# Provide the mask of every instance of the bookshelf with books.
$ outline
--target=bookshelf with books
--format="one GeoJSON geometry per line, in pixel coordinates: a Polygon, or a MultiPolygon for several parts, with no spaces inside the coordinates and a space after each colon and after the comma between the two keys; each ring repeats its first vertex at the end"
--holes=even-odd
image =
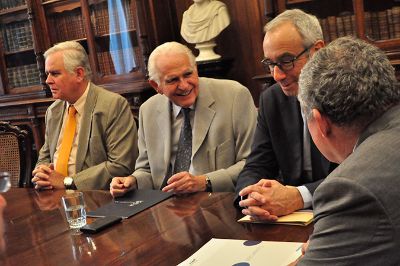
{"type": "Polygon", "coordinates": [[[34,50],[34,39],[31,24],[28,18],[28,8],[25,1],[17,0],[4,0],[0,2],[0,54],[1,82],[0,95],[10,94],[12,95],[36,91],[41,91],[40,80],[34,50]]]}
{"type": "Polygon", "coordinates": [[[356,36],[372,43],[385,51],[395,68],[400,77],[400,0],[387,0],[383,1],[369,0],[268,0],[265,1],[272,1],[275,8],[274,12],[277,14],[282,12],[287,9],[299,8],[317,16],[320,21],[323,30],[325,41],[329,42],[339,37],[349,35],[356,36]]]}
{"type": "Polygon", "coordinates": [[[136,6],[132,0],[123,0],[119,2],[98,1],[89,5],[90,11],[91,24],[95,37],[95,44],[98,49],[96,50],[100,75],[103,80],[111,80],[117,75],[118,79],[125,78],[130,75],[135,75],[134,73],[140,70],[140,50],[138,42],[134,14],[136,11],[136,6]]]}
{"type": "Polygon", "coordinates": [[[155,93],[147,81],[147,60],[150,53],[156,46],[166,41],[177,40],[179,35],[176,27],[174,14],[166,11],[174,9],[174,0],[16,0],[0,0],[0,121],[9,121],[14,124],[28,126],[31,130],[35,144],[34,149],[38,150],[43,143],[45,126],[44,118],[47,107],[54,101],[45,83],[45,74],[43,52],[56,43],[68,40],[76,40],[84,46],[88,54],[93,74],[93,82],[126,97],[131,106],[132,113],[137,116],[139,107],[145,100],[155,93]]]}

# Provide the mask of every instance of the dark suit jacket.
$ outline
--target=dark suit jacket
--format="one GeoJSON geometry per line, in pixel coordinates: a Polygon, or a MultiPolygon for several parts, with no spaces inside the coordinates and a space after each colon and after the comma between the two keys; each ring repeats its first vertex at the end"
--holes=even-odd
{"type": "MultiPolygon", "coordinates": [[[[312,195],[316,188],[329,173],[331,168],[335,166],[325,159],[315,146],[311,138],[311,146],[313,177],[309,180],[302,175],[303,167],[303,120],[301,115],[299,102],[296,97],[289,97],[285,95],[279,85],[275,84],[264,91],[260,96],[257,124],[250,154],[243,169],[239,175],[236,188],[236,194],[246,186],[257,183],[261,178],[275,179],[286,185],[290,185],[294,186],[305,185],[312,195]]],[[[238,197],[234,202],[238,203],[238,197]]]]}
{"type": "Polygon", "coordinates": [[[400,196],[400,104],[389,110],[365,129],[360,136],[353,153],[342,162],[325,180],[316,190],[313,198],[314,204],[314,232],[310,239],[310,243],[304,257],[300,261],[298,265],[344,265],[400,265],[400,210],[399,206],[400,196]]]}
{"type": "MultiPolygon", "coordinates": [[[[115,93],[106,90],[91,83],[84,109],[84,115],[81,119],[81,127],[79,135],[78,146],[76,161],[76,174],[72,176],[75,184],[79,190],[98,189],[109,189],[109,184],[113,176],[126,176],[132,172],[137,156],[137,129],[128,103],[125,98],[115,93]]],[[[58,140],[62,124],[66,102],[61,100],[57,100],[47,109],[45,119],[46,123],[45,142],[40,151],[37,165],[52,163],[58,140]]]]}

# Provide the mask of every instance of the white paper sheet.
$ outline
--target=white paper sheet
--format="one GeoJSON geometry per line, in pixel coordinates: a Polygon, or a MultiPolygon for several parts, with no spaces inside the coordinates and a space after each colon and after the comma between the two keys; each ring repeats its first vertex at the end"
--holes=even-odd
{"type": "Polygon", "coordinates": [[[247,265],[254,266],[261,265],[276,266],[287,265],[301,256],[301,248],[303,243],[295,242],[256,241],[250,240],[217,239],[213,238],[186,260],[179,264],[179,266],[201,266],[199,265],[209,266],[216,265],[221,266],[228,265],[230,266],[235,265],[242,266],[247,265]]]}

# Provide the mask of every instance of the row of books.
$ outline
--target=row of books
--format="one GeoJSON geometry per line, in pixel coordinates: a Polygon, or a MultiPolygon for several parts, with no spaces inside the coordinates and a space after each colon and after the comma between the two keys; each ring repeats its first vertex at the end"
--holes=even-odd
{"type": "Polygon", "coordinates": [[[9,84],[10,88],[23,87],[29,86],[36,85],[40,83],[40,74],[36,64],[30,64],[28,65],[24,65],[16,67],[11,67],[7,69],[7,73],[9,81],[9,84]]]}
{"type": "Polygon", "coordinates": [[[29,49],[33,47],[33,39],[31,27],[29,21],[19,21],[1,25],[1,35],[5,51],[9,52],[16,51],[24,49],[29,49]]]}
{"type": "Polygon", "coordinates": [[[324,38],[326,42],[329,42],[337,38],[342,36],[351,35],[356,36],[355,16],[353,15],[348,15],[344,16],[337,16],[339,17],[331,16],[326,17],[328,18],[323,19],[319,19],[322,29],[324,38]]]}
{"type": "Polygon", "coordinates": [[[25,0],[0,0],[0,9],[7,9],[17,7],[22,5],[26,5],[25,0]]]}
{"type": "Polygon", "coordinates": [[[55,14],[51,17],[50,21],[55,31],[57,41],[74,40],[86,38],[86,33],[82,16],[79,9],[75,9],[73,10],[55,14]]]}
{"type": "MultiPolygon", "coordinates": [[[[400,38],[400,7],[393,7],[393,8],[381,11],[370,12],[368,11],[364,12],[366,35],[372,40],[383,40],[396,38],[400,38]]],[[[357,36],[356,30],[355,15],[348,12],[344,12],[338,16],[328,16],[327,18],[319,19],[323,32],[325,41],[328,42],[342,36],[350,35],[357,36]]]]}
{"type": "Polygon", "coordinates": [[[369,38],[373,40],[383,40],[387,39],[400,38],[400,6],[385,10],[376,12],[365,12],[366,33],[369,38]]]}
{"type": "Polygon", "coordinates": [[[130,1],[123,1],[121,7],[116,7],[111,4],[110,8],[107,4],[107,2],[102,3],[95,6],[91,10],[91,22],[96,36],[97,35],[101,35],[129,30],[135,28],[134,23],[134,16],[131,8],[130,1]]]}

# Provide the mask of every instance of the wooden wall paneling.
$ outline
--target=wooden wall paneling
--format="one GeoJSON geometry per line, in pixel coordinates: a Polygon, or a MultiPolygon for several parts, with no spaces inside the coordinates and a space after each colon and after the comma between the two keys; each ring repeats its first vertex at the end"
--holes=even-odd
{"type": "MultiPolygon", "coordinates": [[[[6,64],[4,54],[4,48],[0,48],[0,86],[0,96],[5,95],[6,91],[6,84],[8,84],[7,73],[6,68],[6,64]]],[[[1,42],[0,44],[1,46],[1,42]]]]}
{"type": "Polygon", "coordinates": [[[176,27],[177,23],[178,23],[177,18],[175,6],[175,0],[166,0],[162,1],[156,0],[152,0],[158,4],[154,6],[154,10],[156,13],[156,30],[153,32],[156,32],[158,36],[156,44],[160,44],[169,41],[174,40],[178,40],[180,37],[180,28],[176,27]]]}
{"type": "Polygon", "coordinates": [[[250,1],[242,0],[226,0],[225,2],[228,6],[231,16],[231,24],[227,31],[221,35],[221,38],[219,42],[219,47],[221,51],[227,51],[226,56],[234,58],[234,66],[231,72],[231,78],[238,77],[238,81],[240,82],[250,89],[254,100],[258,106],[258,99],[261,87],[261,84],[254,80],[253,79],[254,76],[265,73],[260,62],[263,57],[262,43],[264,35],[263,30],[264,21],[263,17],[264,9],[264,1],[254,0],[250,1]]]}
{"type": "Polygon", "coordinates": [[[100,79],[99,72],[99,67],[98,69],[99,64],[97,54],[93,29],[91,23],[91,19],[89,3],[85,0],[80,0],[81,5],[81,9],[83,24],[86,34],[88,49],[88,54],[91,67],[92,71],[94,75],[93,79],[95,83],[100,79]]]}
{"type": "MultiPolygon", "coordinates": [[[[46,80],[47,76],[45,75],[44,56],[43,58],[44,48],[43,38],[33,38],[33,43],[34,51],[36,59],[36,63],[39,70],[40,82],[44,91],[48,90],[47,93],[51,93],[47,87],[46,80]]],[[[41,27],[42,24],[40,19],[41,17],[39,14],[42,9],[37,6],[37,2],[31,0],[27,0],[28,18],[30,22],[32,28],[32,32],[33,36],[39,36],[43,31],[41,27]]]]}
{"type": "Polygon", "coordinates": [[[195,56],[199,55],[198,54],[198,51],[194,48],[196,44],[192,44],[188,43],[181,37],[180,32],[182,22],[183,14],[193,3],[193,1],[191,0],[175,0],[176,19],[177,23],[175,26],[176,30],[177,30],[178,34],[176,41],[177,41],[186,45],[192,50],[195,56]]]}
{"type": "Polygon", "coordinates": [[[157,0],[149,0],[145,1],[141,0],[136,0],[137,10],[137,22],[139,34],[139,44],[143,53],[144,65],[144,74],[147,74],[147,68],[148,58],[152,50],[158,45],[168,41],[179,41],[179,33],[177,27],[177,16],[175,10],[175,0],[165,0],[161,1],[157,0]]]}

